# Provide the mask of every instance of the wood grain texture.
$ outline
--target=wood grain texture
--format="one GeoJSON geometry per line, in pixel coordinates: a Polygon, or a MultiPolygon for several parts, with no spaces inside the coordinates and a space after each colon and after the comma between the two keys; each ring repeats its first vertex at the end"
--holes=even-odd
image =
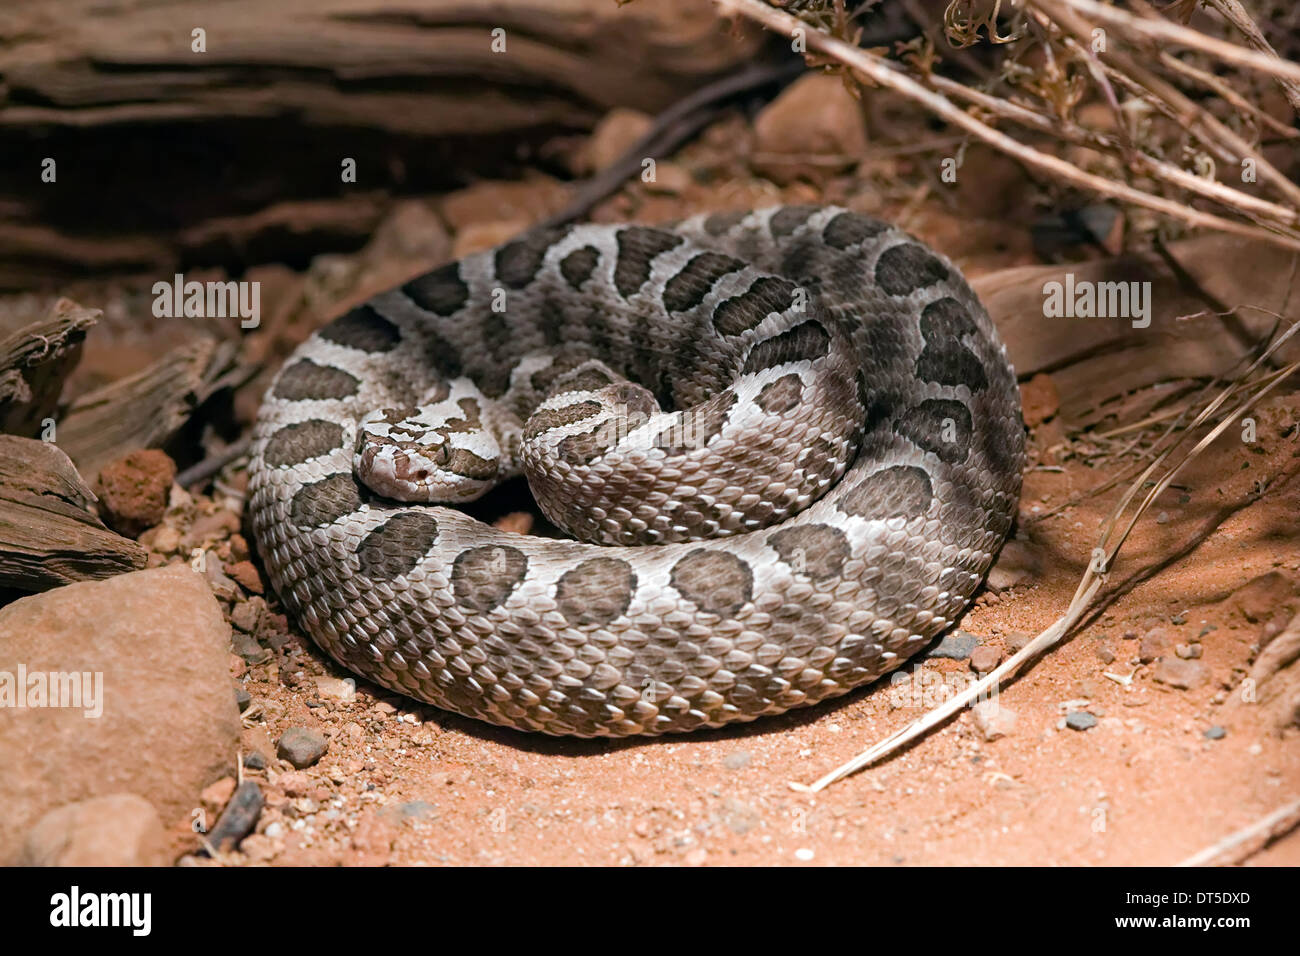
{"type": "Polygon", "coordinates": [[[240,267],[263,261],[305,262],[315,252],[360,248],[384,209],[372,197],[449,188],[474,178],[513,170],[556,134],[586,130],[615,104],[655,112],[714,78],[752,61],[764,41],[756,31],[721,21],[708,0],[664,0],[620,6],[612,0],[514,0],[476,4],[455,0],[224,0],[16,0],[0,8],[0,288],[55,286],[91,268],[152,273],[202,264],[240,267]],[[42,162],[57,160],[57,182],[41,181],[42,162]],[[341,161],[356,160],[356,182],[342,182],[341,161]],[[191,33],[206,30],[206,53],[193,53],[191,33]],[[505,30],[505,52],[494,52],[492,30],[505,30]]]}
{"type": "MultiPolygon", "coordinates": [[[[1280,313],[1283,327],[1295,320],[1295,303],[1291,301],[1298,264],[1290,253],[1271,245],[1212,235],[1175,242],[1168,247],[1173,264],[1156,254],[1131,255],[1070,265],[1025,266],[990,273],[971,282],[995,321],[1021,382],[1040,372],[1050,373],[1060,395],[1062,419],[1070,426],[1084,426],[1104,419],[1116,397],[1165,383],[1173,384],[1220,375],[1267,338],[1280,313]],[[1071,272],[1077,282],[1150,282],[1151,325],[1136,329],[1128,318],[1051,318],[1044,316],[1044,283],[1063,280],[1071,272]],[[1231,315],[1208,314],[1223,309],[1236,309],[1231,315]]],[[[1277,354],[1279,365],[1300,356],[1300,342],[1292,341],[1277,354]]]]}
{"type": "Polygon", "coordinates": [[[9,435],[0,435],[0,587],[31,591],[43,590],[79,581],[104,578],[145,567],[146,553],[139,544],[113,533],[100,522],[93,510],[96,499],[64,452],[51,443],[9,435]]]}

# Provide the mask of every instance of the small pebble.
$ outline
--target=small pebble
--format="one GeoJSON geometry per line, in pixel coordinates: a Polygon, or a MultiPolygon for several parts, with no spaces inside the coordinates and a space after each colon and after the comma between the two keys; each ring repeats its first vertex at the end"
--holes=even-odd
{"type": "Polygon", "coordinates": [[[257,783],[246,779],[235,791],[208,837],[208,842],[219,851],[232,849],[253,830],[264,806],[264,798],[257,783]]]}
{"type": "Polygon", "coordinates": [[[748,751],[741,750],[730,753],[723,760],[724,765],[727,769],[736,770],[749,766],[752,761],[752,754],[748,751]]]}
{"type": "Polygon", "coordinates": [[[259,771],[266,768],[266,761],[262,754],[255,751],[244,756],[243,761],[244,767],[251,770],[259,771]]]}
{"type": "Polygon", "coordinates": [[[977,728],[986,741],[992,741],[1012,733],[1016,727],[1017,716],[1015,712],[995,699],[981,700],[972,709],[972,716],[977,728]]]}
{"type": "Polygon", "coordinates": [[[271,652],[262,646],[250,635],[236,630],[232,635],[231,647],[234,652],[246,662],[253,665],[264,663],[271,658],[271,652]]]}
{"type": "Polygon", "coordinates": [[[264,587],[257,569],[250,561],[245,560],[234,563],[225,569],[228,576],[252,593],[260,595],[264,592],[264,587]]]}
{"type": "Polygon", "coordinates": [[[1170,643],[1170,636],[1164,628],[1153,628],[1142,637],[1139,648],[1139,660],[1143,663],[1150,663],[1161,657],[1167,649],[1170,643]]]}
{"type": "Polygon", "coordinates": [[[231,623],[240,630],[251,634],[255,633],[266,606],[264,600],[260,598],[255,598],[248,601],[237,603],[231,610],[231,623]]]}
{"type": "Polygon", "coordinates": [[[1115,654],[1109,647],[1103,646],[1099,646],[1096,650],[1096,655],[1103,663],[1108,664],[1112,663],[1116,658],[1115,654]]]}
{"type": "Polygon", "coordinates": [[[1163,658],[1152,676],[1156,682],[1178,689],[1192,689],[1200,686],[1208,681],[1209,675],[1205,667],[1200,661],[1175,658],[1163,658]]]}
{"type": "Polygon", "coordinates": [[[286,730],[280,739],[277,748],[277,756],[287,761],[298,770],[314,765],[328,750],[328,740],[319,732],[308,728],[294,727],[286,730]]]}
{"type": "Polygon", "coordinates": [[[1084,711],[1073,711],[1066,715],[1065,723],[1068,728],[1078,731],[1086,731],[1097,725],[1097,718],[1091,713],[1084,711]]]}
{"type": "Polygon", "coordinates": [[[399,822],[424,820],[436,815],[436,807],[430,802],[419,800],[404,802],[384,810],[383,815],[399,822]]]}
{"type": "Polygon", "coordinates": [[[962,631],[957,631],[945,636],[935,648],[929,652],[929,656],[935,658],[944,658],[960,660],[968,660],[978,644],[978,637],[962,631]]]}
{"type": "Polygon", "coordinates": [[[1218,740],[1224,738],[1227,732],[1223,726],[1219,725],[1214,725],[1205,730],[1203,734],[1204,737],[1211,740],[1218,740]]]}
{"type": "Polygon", "coordinates": [[[1018,632],[1009,634],[1004,639],[1004,645],[1008,653],[1013,654],[1018,652],[1032,640],[1032,636],[1028,634],[1018,632]]]}
{"type": "Polygon", "coordinates": [[[970,667],[978,673],[986,673],[995,669],[1001,661],[1001,653],[997,648],[987,645],[982,645],[975,648],[970,655],[970,667]]]}
{"type": "Polygon", "coordinates": [[[1180,644],[1176,645],[1175,652],[1178,657],[1187,660],[1199,659],[1202,655],[1202,646],[1197,642],[1196,644],[1180,644]]]}
{"type": "Polygon", "coordinates": [[[807,862],[813,860],[815,856],[814,850],[807,848],[800,848],[795,851],[795,856],[798,860],[807,862]]]}

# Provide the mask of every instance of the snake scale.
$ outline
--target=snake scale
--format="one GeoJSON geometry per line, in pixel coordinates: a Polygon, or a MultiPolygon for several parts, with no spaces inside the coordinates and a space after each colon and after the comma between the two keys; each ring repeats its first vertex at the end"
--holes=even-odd
{"type": "Polygon", "coordinates": [[[270,580],[289,610],[331,658],[380,685],[460,714],[529,731],[587,737],[680,732],[775,714],[845,693],[896,668],[956,621],[1011,528],[1019,497],[1025,440],[1015,377],[986,311],[953,265],[896,227],[841,208],[807,205],[700,216],[667,226],[579,225],[540,231],[436,269],[368,301],[319,330],[293,353],[270,386],[255,427],[249,490],[253,531],[270,580]],[[451,508],[522,472],[546,516],[576,540],[507,533],[451,508]]]}

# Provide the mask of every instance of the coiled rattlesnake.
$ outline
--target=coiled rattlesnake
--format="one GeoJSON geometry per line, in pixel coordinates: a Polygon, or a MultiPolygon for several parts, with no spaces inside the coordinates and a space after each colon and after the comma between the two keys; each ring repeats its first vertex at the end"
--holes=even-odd
{"type": "Polygon", "coordinates": [[[1024,441],[1016,381],[990,320],[955,267],[916,240],[877,220],[833,207],[790,206],[700,217],[667,227],[585,225],[540,232],[430,272],[373,299],[318,331],[290,357],[265,398],[254,435],[250,506],[255,536],[273,586],[307,631],[336,661],[381,685],[458,713],[526,730],[582,736],[654,735],[747,720],[836,696],[891,671],[952,623],[966,605],[1011,526],[1019,495],[1024,441]],[[583,541],[512,535],[430,501],[464,501],[522,470],[547,516],[583,541]]]}

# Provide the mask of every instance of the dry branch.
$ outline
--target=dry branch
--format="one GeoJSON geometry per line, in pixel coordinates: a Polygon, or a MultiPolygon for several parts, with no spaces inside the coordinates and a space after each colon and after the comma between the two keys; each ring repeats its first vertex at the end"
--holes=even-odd
{"type": "Polygon", "coordinates": [[[1224,62],[1292,81],[1300,82],[1300,66],[1279,58],[1269,47],[1269,53],[1256,52],[1210,36],[1161,18],[1138,17],[1119,9],[1091,0],[1059,0],[1065,4],[1096,21],[1113,25],[1141,36],[1208,53],[1224,62]]]}
{"type": "Polygon", "coordinates": [[[160,447],[184,425],[196,407],[226,381],[232,349],[206,338],[175,348],[149,367],[82,396],[73,402],[57,426],[57,442],[87,475],[95,475],[105,465],[133,449],[160,447]]]}
{"type": "Polygon", "coordinates": [[[54,413],[65,378],[79,361],[81,344],[88,329],[98,321],[99,311],[86,309],[67,299],[59,299],[46,316],[0,338],[0,432],[35,435],[43,421],[54,413]]]}
{"type": "MultiPolygon", "coordinates": [[[[874,83],[893,90],[917,102],[936,115],[967,131],[1023,163],[1083,189],[1146,208],[1194,226],[1211,228],[1237,235],[1266,240],[1300,252],[1300,234],[1281,227],[1263,228],[1201,211],[1188,206],[1085,171],[1062,159],[1032,148],[993,128],[959,108],[950,100],[912,78],[887,60],[819,30],[811,29],[798,18],[769,6],[761,0],[713,0],[721,9],[738,13],[787,36],[803,36],[809,49],[827,56],[861,74],[874,83]]],[[[1263,173],[1268,166],[1260,159],[1260,168],[1263,173]]],[[[1182,98],[1174,89],[1172,96],[1182,98]]],[[[1031,0],[1040,5],[1044,0],[1031,0]]]]}
{"type": "Polygon", "coordinates": [[[92,509],[96,499],[66,455],[52,443],[9,435],[0,435],[0,586],[30,591],[43,590],[82,580],[99,579],[144,567],[147,555],[141,546],[106,529],[92,509]]]}

